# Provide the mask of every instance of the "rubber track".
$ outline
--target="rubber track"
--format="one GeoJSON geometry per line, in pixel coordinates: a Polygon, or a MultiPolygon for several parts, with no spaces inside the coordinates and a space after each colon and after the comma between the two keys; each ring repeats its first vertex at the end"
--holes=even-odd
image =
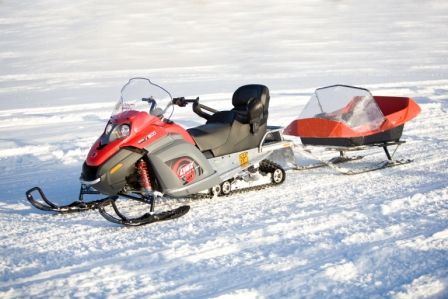
{"type": "MultiPolygon", "coordinates": [[[[236,194],[248,193],[248,192],[261,190],[282,184],[284,182],[282,182],[278,184],[271,182],[272,183],[263,184],[255,186],[244,188],[239,189],[231,191],[232,192],[226,195],[220,194],[219,193],[218,197],[225,197],[232,196],[236,194]]],[[[274,170],[278,168],[283,169],[280,165],[274,162],[267,160],[262,160],[259,167],[259,171],[267,173],[272,173],[274,170]]],[[[208,199],[213,198],[213,195],[207,194],[195,194],[188,198],[195,199],[208,199]]]]}

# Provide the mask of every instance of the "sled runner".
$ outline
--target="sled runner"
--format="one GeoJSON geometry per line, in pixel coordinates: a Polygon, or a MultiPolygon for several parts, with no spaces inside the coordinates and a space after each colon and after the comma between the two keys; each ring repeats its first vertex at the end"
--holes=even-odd
{"type": "Polygon", "coordinates": [[[317,89],[298,118],[289,124],[284,130],[284,134],[300,137],[301,142],[306,148],[315,147],[323,147],[340,152],[339,156],[329,160],[322,160],[318,157],[312,155],[309,150],[299,149],[302,154],[320,160],[320,163],[303,167],[299,165],[296,169],[300,170],[324,166],[330,166],[347,174],[354,174],[402,164],[409,163],[411,160],[393,160],[393,154],[400,145],[404,143],[401,138],[405,123],[419,114],[421,108],[409,97],[373,96],[367,89],[343,85],[334,85],[317,89]],[[349,151],[363,150],[375,147],[382,147],[387,159],[370,168],[354,171],[347,171],[334,165],[350,161],[361,159],[363,156],[350,157],[345,154],[349,151]],[[391,154],[389,150],[390,146],[395,146],[395,151],[391,154]]]}
{"type": "Polygon", "coordinates": [[[30,204],[41,210],[65,213],[97,209],[104,218],[115,223],[132,226],[178,218],[189,212],[189,206],[185,205],[170,210],[156,211],[156,203],[163,202],[165,198],[181,198],[195,196],[199,194],[208,196],[227,195],[238,189],[280,184],[285,180],[285,171],[276,157],[282,156],[281,152],[291,150],[292,143],[284,140],[281,134],[282,128],[267,126],[268,110],[270,97],[268,87],[261,85],[246,85],[237,89],[232,98],[233,109],[226,111],[218,111],[200,103],[199,98],[187,99],[183,97],[173,98],[167,90],[145,78],[133,78],[121,89],[121,97],[102,134],[91,148],[82,168],[79,200],[67,205],[60,206],[50,201],[39,187],[32,188],[25,193],[30,204]],[[170,119],[175,105],[183,107],[191,104],[195,113],[206,120],[205,124],[186,130],[170,119]],[[132,200],[149,205],[149,211],[140,216],[133,217],[120,210],[117,201],[132,200]],[[84,195],[103,194],[104,198],[92,201],[84,201],[84,195]]]}

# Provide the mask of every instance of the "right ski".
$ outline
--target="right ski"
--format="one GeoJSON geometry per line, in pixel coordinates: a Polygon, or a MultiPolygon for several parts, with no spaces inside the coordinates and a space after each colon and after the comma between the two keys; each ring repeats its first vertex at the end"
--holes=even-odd
{"type": "Polygon", "coordinates": [[[175,219],[180,217],[189,212],[190,206],[186,205],[179,207],[175,209],[161,212],[157,213],[151,213],[153,212],[146,213],[139,217],[131,218],[127,217],[121,213],[115,203],[116,199],[110,199],[102,203],[98,207],[99,213],[107,220],[114,223],[123,225],[128,226],[139,226],[152,223],[169,220],[175,219]],[[111,205],[114,211],[117,216],[112,215],[107,212],[104,207],[108,205],[111,205]]]}

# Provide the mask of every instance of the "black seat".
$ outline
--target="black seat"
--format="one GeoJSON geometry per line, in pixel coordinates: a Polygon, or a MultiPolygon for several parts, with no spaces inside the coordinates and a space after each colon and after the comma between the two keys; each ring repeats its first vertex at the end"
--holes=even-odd
{"type": "Polygon", "coordinates": [[[263,85],[252,84],[243,86],[237,89],[233,95],[232,102],[234,108],[229,111],[219,111],[208,117],[206,124],[193,128],[188,130],[195,141],[199,149],[210,156],[220,156],[231,153],[257,147],[266,132],[267,126],[269,99],[269,91],[267,87],[263,85]]]}

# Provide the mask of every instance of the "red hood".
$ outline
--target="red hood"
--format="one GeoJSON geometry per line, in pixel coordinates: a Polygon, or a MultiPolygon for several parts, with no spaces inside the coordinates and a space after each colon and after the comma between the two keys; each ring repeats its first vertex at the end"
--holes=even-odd
{"type": "Polygon", "coordinates": [[[99,166],[105,162],[122,148],[125,147],[133,147],[143,149],[155,141],[169,134],[181,134],[185,140],[193,144],[194,142],[190,135],[181,127],[176,124],[162,121],[160,118],[149,114],[145,112],[130,110],[114,115],[108,122],[114,125],[129,124],[131,127],[131,132],[129,136],[124,138],[113,141],[100,147],[101,137],[97,139],[97,140],[91,148],[86,159],[86,164],[90,166],[99,166]]]}

